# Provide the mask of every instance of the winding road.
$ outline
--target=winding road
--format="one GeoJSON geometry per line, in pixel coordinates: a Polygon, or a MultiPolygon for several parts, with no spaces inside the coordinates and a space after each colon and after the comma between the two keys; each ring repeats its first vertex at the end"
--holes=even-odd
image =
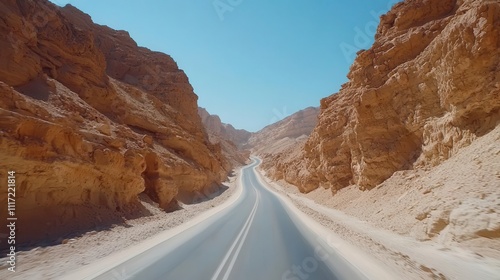
{"type": "Polygon", "coordinates": [[[255,169],[260,163],[260,159],[254,158],[252,164],[243,168],[240,180],[243,189],[241,195],[234,203],[199,223],[146,251],[133,257],[116,267],[110,269],[94,279],[137,279],[146,280],[153,279],[192,280],[224,280],[228,279],[243,280],[247,279],[258,280],[297,280],[316,279],[320,280],[335,279],[367,279],[354,266],[347,262],[313,232],[306,225],[282,200],[279,196],[265,187],[259,180],[255,169]]]}

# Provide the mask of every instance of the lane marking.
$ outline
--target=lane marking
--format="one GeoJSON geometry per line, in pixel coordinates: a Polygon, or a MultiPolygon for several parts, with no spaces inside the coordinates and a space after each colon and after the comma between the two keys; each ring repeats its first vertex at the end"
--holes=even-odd
{"type": "MultiPolygon", "coordinates": [[[[133,262],[129,265],[131,273],[138,273],[142,271],[152,263],[143,261],[145,258],[138,257],[142,254],[165,242],[168,242],[175,237],[179,236],[185,231],[190,231],[197,227],[203,226],[207,220],[217,216],[238,203],[243,194],[243,182],[242,178],[245,171],[253,166],[256,162],[252,162],[239,170],[235,169],[238,182],[235,182],[236,191],[225,201],[219,205],[201,214],[196,216],[177,226],[167,230],[159,232],[153,236],[129,247],[118,250],[103,258],[90,264],[84,266],[72,272],[66,272],[56,278],[62,280],[73,280],[77,279],[84,280],[91,280],[109,273],[115,269],[119,268],[129,262],[133,262]]],[[[182,245],[184,242],[169,246],[170,251],[182,245]]]]}
{"type": "MultiPolygon", "coordinates": [[[[251,212],[245,223],[231,247],[226,254],[223,260],[219,266],[215,273],[210,280],[215,280],[218,278],[227,262],[232,254],[232,253],[240,240],[241,238],[241,241],[238,252],[241,250],[241,245],[246,237],[248,233],[251,224],[255,215],[259,200],[259,196],[258,192],[254,187],[254,191],[256,192],[256,200],[253,207],[251,212]]],[[[235,255],[231,261],[231,267],[234,266],[235,255]]],[[[225,272],[224,279],[227,279],[228,271],[225,272]]]]}
{"type": "MultiPolygon", "coordinates": [[[[246,230],[244,236],[243,234],[242,240],[239,245],[229,265],[223,278],[223,280],[227,280],[233,268],[237,258],[238,258],[240,252],[245,241],[249,231],[252,223],[255,217],[255,215],[256,211],[255,211],[249,224],[249,225],[246,230]]],[[[259,201],[260,194],[256,189],[256,193],[257,195],[256,200],[259,201]]]]}

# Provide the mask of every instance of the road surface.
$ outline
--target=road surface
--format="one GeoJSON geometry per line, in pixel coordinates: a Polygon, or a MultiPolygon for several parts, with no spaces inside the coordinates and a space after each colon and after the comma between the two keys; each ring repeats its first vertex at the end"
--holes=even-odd
{"type": "Polygon", "coordinates": [[[231,205],[200,223],[115,267],[94,279],[136,279],[147,280],[151,279],[192,280],[225,280],[229,279],[242,280],[272,280],[276,279],[291,280],[366,279],[362,274],[330,248],[325,241],[320,240],[281,200],[277,195],[263,186],[257,178],[255,167],[260,163],[260,159],[253,159],[253,163],[243,168],[241,180],[243,189],[240,197],[231,205]]]}

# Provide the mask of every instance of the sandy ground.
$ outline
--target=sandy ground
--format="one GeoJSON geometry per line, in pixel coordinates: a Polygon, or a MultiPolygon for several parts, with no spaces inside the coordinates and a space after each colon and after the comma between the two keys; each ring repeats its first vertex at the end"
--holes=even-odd
{"type": "Polygon", "coordinates": [[[46,247],[36,247],[27,251],[18,252],[18,261],[15,273],[7,271],[6,258],[0,259],[0,279],[28,279],[32,280],[43,279],[54,279],[102,259],[114,253],[120,252],[125,249],[179,226],[222,204],[237,194],[236,183],[241,170],[238,169],[235,176],[231,177],[223,185],[220,192],[212,198],[197,204],[187,205],[180,205],[184,208],[172,213],[167,213],[156,207],[155,203],[145,197],[141,197],[141,203],[154,215],[126,221],[126,223],[114,226],[108,230],[86,232],[76,239],[64,240],[64,244],[46,247]]]}
{"type": "Polygon", "coordinates": [[[304,195],[297,192],[289,192],[290,186],[284,186],[284,182],[276,183],[264,177],[265,182],[283,196],[288,197],[293,204],[301,211],[332,232],[332,237],[328,236],[327,238],[339,238],[348,243],[364,254],[375,258],[381,266],[397,279],[500,279],[500,259],[481,256],[471,251],[456,247],[447,247],[433,241],[422,241],[374,226],[367,222],[315,202],[304,195]]]}
{"type": "Polygon", "coordinates": [[[276,190],[289,197],[297,207],[350,243],[362,248],[369,254],[375,256],[403,279],[500,279],[500,126],[480,138],[451,158],[437,166],[397,172],[389,179],[371,191],[361,191],[356,185],[345,188],[332,195],[331,191],[320,188],[308,194],[301,194],[296,187],[283,181],[271,184],[276,190]]]}

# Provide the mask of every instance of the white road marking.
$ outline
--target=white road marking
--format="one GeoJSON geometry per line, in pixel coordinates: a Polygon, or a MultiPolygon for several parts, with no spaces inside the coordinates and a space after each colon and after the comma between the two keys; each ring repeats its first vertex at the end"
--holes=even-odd
{"type": "MultiPolygon", "coordinates": [[[[254,190],[256,193],[256,200],[251,212],[249,216],[242,229],[235,240],[231,247],[226,254],[223,260],[219,266],[217,270],[211,279],[212,280],[217,280],[233,251],[237,245],[240,240],[241,242],[239,247],[238,245],[238,254],[241,249],[241,247],[248,233],[251,224],[255,216],[255,215],[259,200],[259,195],[258,191],[254,188],[254,190]]],[[[235,254],[228,269],[225,274],[223,279],[227,279],[237,256],[237,254],[235,254]]]]}
{"type": "MultiPolygon", "coordinates": [[[[256,211],[253,214],[253,215],[248,227],[247,228],[244,235],[243,234],[242,240],[239,245],[229,265],[223,278],[223,280],[227,280],[239,254],[246,238],[248,234],[250,228],[253,221],[254,220],[256,211]]],[[[257,196],[256,199],[257,203],[259,201],[259,197],[260,195],[258,191],[256,191],[257,196]]]]}

